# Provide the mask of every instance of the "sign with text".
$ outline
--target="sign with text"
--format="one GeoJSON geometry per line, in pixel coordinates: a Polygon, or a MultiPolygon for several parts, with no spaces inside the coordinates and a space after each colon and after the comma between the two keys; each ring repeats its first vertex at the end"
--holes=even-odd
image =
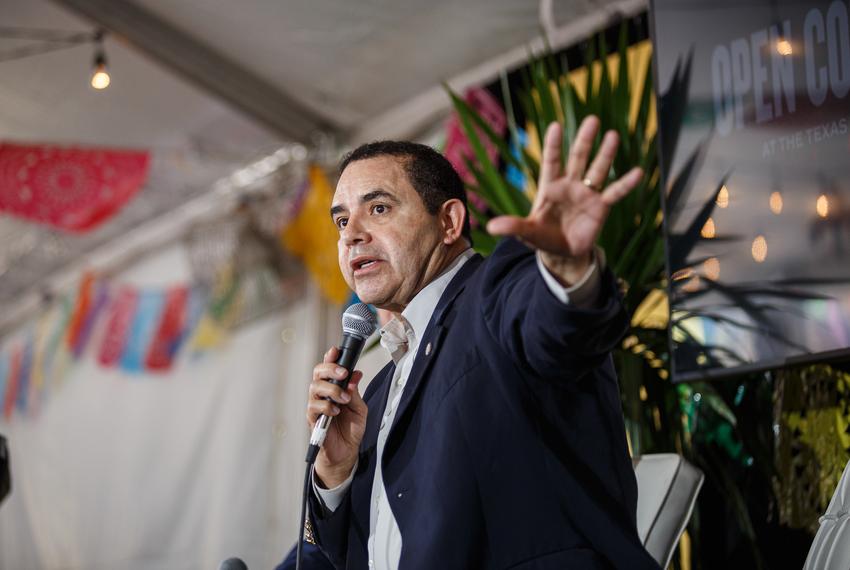
{"type": "Polygon", "coordinates": [[[655,55],[667,249],[673,378],[677,380],[717,377],[797,363],[850,357],[850,7],[847,0],[821,1],[756,0],[752,2],[653,0],[651,7],[655,55]]]}

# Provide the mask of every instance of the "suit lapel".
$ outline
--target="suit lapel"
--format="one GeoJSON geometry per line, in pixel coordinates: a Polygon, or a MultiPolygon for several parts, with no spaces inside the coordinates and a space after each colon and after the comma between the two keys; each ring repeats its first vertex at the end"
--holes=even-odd
{"type": "Polygon", "coordinates": [[[394,438],[394,432],[410,406],[416,397],[425,379],[442,346],[445,335],[451,323],[453,315],[451,308],[454,300],[464,288],[469,278],[479,266],[484,259],[479,255],[475,255],[466,262],[450,282],[437,304],[422,338],[419,343],[413,367],[408,378],[388,439],[384,454],[384,461],[388,456],[390,451],[396,447],[390,443],[394,438]]]}
{"type": "MultiPolygon", "coordinates": [[[[377,393],[370,399],[375,400],[369,404],[369,412],[367,416],[367,425],[360,449],[361,453],[368,451],[376,445],[379,426],[381,418],[386,408],[391,381],[395,370],[395,365],[391,360],[375,377],[370,385],[375,385],[377,393]]],[[[369,399],[369,394],[365,394],[365,399],[369,399]]]]}
{"type": "Polygon", "coordinates": [[[352,513],[354,520],[353,528],[365,548],[368,540],[370,525],[370,507],[372,484],[375,474],[375,461],[377,437],[381,418],[385,409],[392,377],[395,369],[395,364],[391,361],[374,377],[363,399],[370,400],[365,434],[360,446],[358,474],[352,485],[351,499],[352,513]]]}

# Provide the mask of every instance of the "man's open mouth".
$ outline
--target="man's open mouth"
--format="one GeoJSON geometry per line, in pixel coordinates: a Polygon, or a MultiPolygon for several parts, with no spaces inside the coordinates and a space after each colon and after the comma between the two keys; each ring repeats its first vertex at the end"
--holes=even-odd
{"type": "Polygon", "coordinates": [[[373,266],[379,262],[380,260],[376,258],[367,257],[355,258],[351,263],[351,267],[355,272],[361,270],[366,269],[373,266]]]}

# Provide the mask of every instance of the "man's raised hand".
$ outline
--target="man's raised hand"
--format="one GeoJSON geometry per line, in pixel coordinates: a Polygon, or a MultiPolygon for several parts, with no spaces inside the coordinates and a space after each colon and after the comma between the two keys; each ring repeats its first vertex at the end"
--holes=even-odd
{"type": "Polygon", "coordinates": [[[629,193],[639,182],[644,173],[637,166],[603,189],[619,143],[617,132],[608,131],[604,136],[597,154],[588,167],[590,155],[600,124],[597,117],[589,116],[581,123],[570,151],[565,170],[561,173],[560,164],[562,132],[559,123],[550,124],[545,135],[537,194],[528,217],[500,216],[493,219],[487,224],[487,231],[492,235],[513,235],[539,251],[544,264],[566,285],[571,285],[583,276],[592,259],[593,246],[606,220],[611,207],[629,193]]]}

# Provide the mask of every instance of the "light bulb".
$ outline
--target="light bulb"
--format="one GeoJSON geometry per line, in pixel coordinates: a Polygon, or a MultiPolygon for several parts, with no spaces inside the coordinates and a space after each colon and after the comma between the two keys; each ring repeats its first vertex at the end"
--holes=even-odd
{"type": "Polygon", "coordinates": [[[793,47],[790,41],[786,39],[782,38],[776,43],[776,49],[779,54],[784,56],[793,55],[793,47]]]}
{"type": "Polygon", "coordinates": [[[775,191],[770,195],[769,202],[770,210],[777,215],[781,213],[783,208],[783,200],[780,192],[775,191]]]}
{"type": "Polygon", "coordinates": [[[822,218],[827,218],[829,214],[829,201],[826,195],[821,194],[816,201],[816,210],[818,215],[822,218]]]}
{"type": "Polygon", "coordinates": [[[763,235],[758,235],[754,240],[751,247],[751,253],[754,260],[758,263],[764,262],[767,256],[768,249],[766,240],[763,235]]]}
{"type": "Polygon", "coordinates": [[[110,77],[106,69],[105,65],[99,65],[95,70],[91,78],[91,86],[96,89],[100,90],[104,89],[108,87],[110,83],[110,77]]]}
{"type": "Polygon", "coordinates": [[[101,90],[107,88],[111,82],[110,77],[107,71],[107,63],[105,55],[101,48],[95,53],[94,67],[94,71],[91,78],[91,86],[96,89],[101,90]]]}
{"type": "Polygon", "coordinates": [[[713,219],[709,217],[701,230],[701,236],[706,239],[711,239],[715,238],[716,232],[715,225],[713,219]]]}
{"type": "Polygon", "coordinates": [[[730,194],[728,189],[726,185],[723,185],[717,196],[716,200],[716,204],[721,208],[726,208],[729,204],[730,194]]]}

